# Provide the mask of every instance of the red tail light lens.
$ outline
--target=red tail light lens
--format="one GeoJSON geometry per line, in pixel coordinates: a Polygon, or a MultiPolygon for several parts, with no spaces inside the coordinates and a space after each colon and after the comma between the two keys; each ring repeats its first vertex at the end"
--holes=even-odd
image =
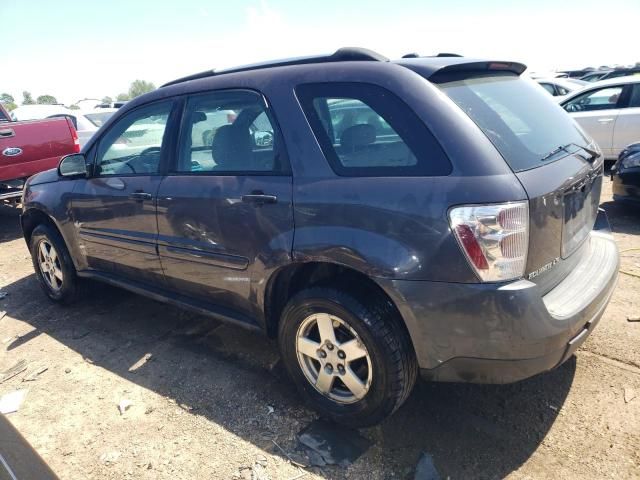
{"type": "Polygon", "coordinates": [[[72,122],[69,118],[66,118],[67,124],[71,132],[74,147],[72,153],[80,153],[81,149],[81,145],[80,144],[78,135],[76,130],[72,122]]]}
{"type": "Polygon", "coordinates": [[[487,270],[489,266],[480,246],[471,229],[468,225],[461,224],[456,226],[455,229],[458,238],[469,258],[475,267],[478,269],[487,270]]]}
{"type": "Polygon", "coordinates": [[[475,272],[482,281],[489,282],[504,281],[522,277],[526,264],[526,259],[528,248],[528,226],[529,222],[528,209],[528,203],[524,201],[504,204],[463,206],[452,208],[449,213],[450,225],[464,253],[475,272]]]}

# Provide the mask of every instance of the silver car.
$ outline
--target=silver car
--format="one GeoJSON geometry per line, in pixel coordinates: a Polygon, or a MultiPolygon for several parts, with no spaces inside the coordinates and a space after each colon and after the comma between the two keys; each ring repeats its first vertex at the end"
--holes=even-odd
{"type": "Polygon", "coordinates": [[[597,82],[577,92],[570,94],[559,103],[599,145],[606,159],[615,160],[626,145],[640,141],[640,76],[630,76],[597,82]]]}

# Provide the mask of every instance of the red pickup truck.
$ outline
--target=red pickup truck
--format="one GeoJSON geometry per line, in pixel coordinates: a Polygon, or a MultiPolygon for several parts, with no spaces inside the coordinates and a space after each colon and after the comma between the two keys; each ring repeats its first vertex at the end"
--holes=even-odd
{"type": "Polygon", "coordinates": [[[0,103],[0,202],[19,202],[22,194],[22,190],[25,180],[32,175],[56,167],[63,156],[80,151],[80,145],[76,131],[71,121],[66,118],[58,118],[17,122],[12,120],[7,112],[0,103]]]}

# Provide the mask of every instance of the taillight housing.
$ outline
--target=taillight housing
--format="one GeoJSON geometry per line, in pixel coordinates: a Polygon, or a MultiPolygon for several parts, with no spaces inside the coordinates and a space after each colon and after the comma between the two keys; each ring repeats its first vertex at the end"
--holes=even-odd
{"type": "Polygon", "coordinates": [[[72,136],[74,146],[73,147],[73,153],[80,153],[81,149],[81,147],[78,135],[76,129],[73,124],[71,120],[67,117],[66,120],[72,136]]]}
{"type": "Polygon", "coordinates": [[[529,233],[529,216],[528,205],[527,201],[487,205],[471,205],[454,207],[449,210],[449,219],[451,228],[460,246],[473,269],[482,282],[499,282],[521,278],[524,274],[528,249],[529,233]]]}

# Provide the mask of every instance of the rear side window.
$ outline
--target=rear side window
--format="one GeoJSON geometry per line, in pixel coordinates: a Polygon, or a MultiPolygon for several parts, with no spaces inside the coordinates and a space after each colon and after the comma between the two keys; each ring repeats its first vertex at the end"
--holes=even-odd
{"type": "Polygon", "coordinates": [[[382,87],[359,83],[302,84],[296,91],[311,126],[325,156],[336,173],[345,176],[429,176],[448,175],[451,171],[451,165],[440,145],[415,113],[397,97],[382,87]]]}
{"type": "Polygon", "coordinates": [[[549,97],[547,93],[531,80],[523,79],[515,75],[502,75],[498,76],[476,76],[447,81],[438,85],[478,126],[492,142],[513,170],[517,172],[539,167],[552,158],[559,159],[548,155],[559,147],[574,144],[587,147],[590,142],[577,124],[549,97]]]}
{"type": "Polygon", "coordinates": [[[288,163],[282,149],[278,131],[274,127],[275,123],[267,110],[264,99],[256,92],[245,90],[227,90],[193,96],[188,99],[184,115],[179,158],[174,171],[181,173],[240,174],[254,174],[273,175],[286,174],[288,170],[288,163]]]}

